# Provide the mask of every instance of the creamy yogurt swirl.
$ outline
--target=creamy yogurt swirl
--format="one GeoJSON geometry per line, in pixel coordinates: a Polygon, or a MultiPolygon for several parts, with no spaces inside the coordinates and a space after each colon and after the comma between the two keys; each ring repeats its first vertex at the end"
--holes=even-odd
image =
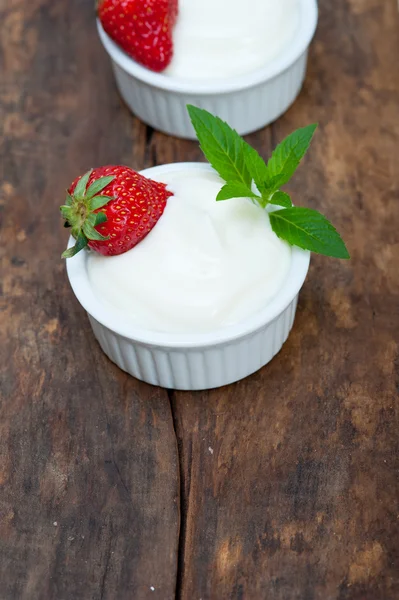
{"type": "Polygon", "coordinates": [[[91,285],[98,297],[113,310],[117,310],[128,322],[153,331],[176,333],[203,333],[240,322],[264,308],[280,290],[287,276],[291,262],[291,247],[277,237],[271,229],[268,213],[245,198],[216,202],[216,197],[224,182],[210,169],[178,169],[151,177],[165,183],[174,194],[168,201],[164,214],[149,235],[132,250],[119,256],[106,257],[93,252],[88,257],[88,272],[91,285]]]}
{"type": "Polygon", "coordinates": [[[174,58],[164,74],[188,80],[209,79],[222,79],[249,73],[265,65],[276,57],[292,40],[299,25],[299,0],[213,0],[179,0],[179,15],[174,32],[174,58]]]}

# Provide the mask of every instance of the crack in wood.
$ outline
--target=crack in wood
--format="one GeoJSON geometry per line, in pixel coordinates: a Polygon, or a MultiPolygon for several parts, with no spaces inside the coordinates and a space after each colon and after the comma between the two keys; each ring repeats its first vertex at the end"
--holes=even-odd
{"type": "MultiPolygon", "coordinates": [[[[179,474],[179,497],[180,503],[179,510],[180,518],[177,557],[176,580],[175,600],[181,600],[182,598],[184,571],[184,563],[187,516],[187,510],[186,499],[188,496],[185,490],[185,484],[183,460],[183,445],[178,433],[177,415],[174,404],[175,390],[168,390],[168,395],[176,442],[176,447],[178,460],[179,474]]],[[[188,483],[188,494],[190,489],[188,483]]]]}
{"type": "Polygon", "coordinates": [[[100,596],[100,600],[104,600],[106,581],[109,569],[111,554],[112,543],[113,537],[113,525],[111,519],[110,524],[110,533],[109,540],[106,553],[104,569],[103,574],[101,579],[100,596]]]}

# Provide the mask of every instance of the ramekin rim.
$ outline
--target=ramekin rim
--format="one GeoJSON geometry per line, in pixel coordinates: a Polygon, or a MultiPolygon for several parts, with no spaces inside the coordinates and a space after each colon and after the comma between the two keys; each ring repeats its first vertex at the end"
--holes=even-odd
{"type": "MultiPolygon", "coordinates": [[[[89,282],[86,266],[88,252],[84,250],[71,259],[67,259],[67,273],[70,284],[77,299],[86,312],[100,324],[123,338],[152,347],[171,348],[200,348],[216,346],[228,343],[240,338],[244,338],[268,325],[281,315],[297,296],[304,283],[309,269],[310,259],[310,253],[293,246],[290,271],[281,289],[266,307],[238,324],[219,328],[211,332],[199,333],[172,333],[159,332],[137,327],[132,323],[125,323],[122,315],[118,310],[113,311],[97,297],[89,282]]],[[[149,177],[155,173],[170,172],[176,169],[183,170],[197,169],[204,170],[213,170],[209,163],[172,163],[144,169],[140,173],[149,177]]],[[[69,241],[69,247],[74,243],[72,236],[69,241]]]]}
{"type": "Polygon", "coordinates": [[[318,18],[318,9],[317,0],[300,0],[301,6],[301,19],[296,36],[291,44],[287,46],[281,54],[265,66],[250,73],[223,80],[188,81],[163,74],[153,72],[138,63],[131,58],[111,40],[102,27],[101,22],[97,18],[97,26],[100,38],[106,51],[117,65],[132,76],[156,88],[177,93],[205,95],[225,94],[254,87],[274,78],[288,69],[305,51],[309,46],[315,34],[318,18]]]}

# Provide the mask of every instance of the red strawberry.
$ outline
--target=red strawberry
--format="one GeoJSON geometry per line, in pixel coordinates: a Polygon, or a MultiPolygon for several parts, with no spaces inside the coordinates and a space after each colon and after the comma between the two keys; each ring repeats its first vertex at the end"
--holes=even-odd
{"type": "Polygon", "coordinates": [[[178,0],[99,0],[98,5],[98,14],[105,31],[122,49],[134,59],[148,68],[157,72],[163,71],[171,62],[173,54],[173,43],[172,32],[176,21],[178,9],[178,0]]]}
{"type": "Polygon", "coordinates": [[[92,170],[73,182],[67,193],[66,204],[61,207],[61,212],[66,221],[65,225],[72,228],[72,234],[77,241],[74,247],[63,252],[63,258],[69,258],[73,256],[87,245],[101,254],[108,256],[121,254],[131,249],[145,237],[157,223],[164,211],[167,199],[173,194],[166,189],[165,184],[152,181],[127,167],[119,166],[107,166],[92,170]]]}

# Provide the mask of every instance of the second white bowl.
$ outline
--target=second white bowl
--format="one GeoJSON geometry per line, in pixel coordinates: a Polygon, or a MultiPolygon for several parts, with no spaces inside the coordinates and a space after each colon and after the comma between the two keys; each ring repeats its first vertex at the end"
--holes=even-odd
{"type": "Polygon", "coordinates": [[[316,0],[300,0],[300,24],[295,38],[277,58],[266,66],[247,75],[225,80],[190,82],[150,71],[133,60],[110,39],[98,21],[98,31],[102,42],[111,59],[117,85],[123,98],[134,114],[153,128],[178,137],[196,139],[186,108],[188,103],[207,110],[225,120],[242,135],[258,130],[272,122],[284,113],[295,100],[302,87],[306,70],[308,49],[316,29],[318,12],[316,0]]]}
{"type": "MultiPolygon", "coordinates": [[[[95,335],[106,355],[122,369],[135,377],[148,383],[170,389],[191,390],[211,389],[235,382],[255,372],[265,365],[279,352],[287,338],[294,322],[299,292],[305,280],[309,267],[310,253],[293,246],[291,265],[286,281],[276,296],[265,308],[239,324],[222,328],[204,334],[169,334],[143,329],[126,322],[121,313],[106,306],[94,292],[89,281],[87,266],[88,251],[83,251],[67,262],[67,271],[71,286],[79,302],[87,312],[95,335]]],[[[171,171],[193,169],[212,170],[208,164],[178,163],[146,169],[140,173],[150,178],[171,171]]],[[[75,242],[71,238],[70,245],[75,242]]]]}

